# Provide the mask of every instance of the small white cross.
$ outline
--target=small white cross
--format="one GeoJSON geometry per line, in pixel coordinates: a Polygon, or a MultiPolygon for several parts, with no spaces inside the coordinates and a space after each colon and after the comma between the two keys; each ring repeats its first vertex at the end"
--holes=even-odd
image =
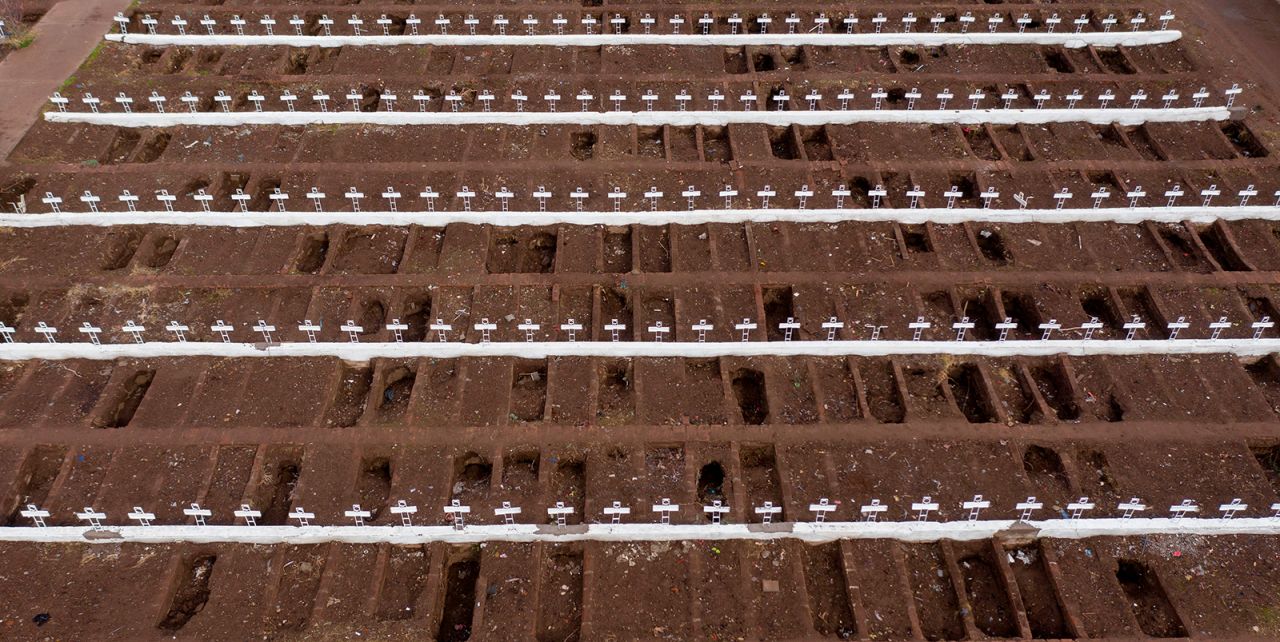
{"type": "Polygon", "coordinates": [[[664,195],[664,191],[658,190],[656,186],[651,186],[643,195],[645,198],[650,200],[651,207],[651,211],[656,211],[658,207],[658,199],[664,195]]]}
{"type": "Polygon", "coordinates": [[[14,343],[13,336],[16,330],[13,328],[8,326],[2,322],[0,322],[0,335],[3,339],[4,343],[14,343]]]}
{"type": "Polygon", "coordinates": [[[690,184],[685,190],[681,192],[681,195],[687,199],[687,206],[689,211],[693,211],[695,208],[695,199],[701,195],[700,191],[696,189],[690,184]]]}
{"type": "Polygon", "coordinates": [[[714,326],[708,323],[705,319],[701,319],[698,323],[692,325],[691,329],[697,333],[697,340],[700,344],[705,342],[705,337],[707,332],[713,330],[714,326]]]}
{"type": "Polygon", "coordinates": [[[1035,496],[1029,496],[1026,501],[1015,504],[1015,510],[1020,511],[1020,521],[1029,521],[1032,517],[1034,512],[1043,508],[1043,502],[1038,501],[1035,496]]]}
{"type": "Polygon", "coordinates": [[[43,335],[48,343],[57,343],[56,338],[57,331],[56,327],[48,326],[44,321],[39,321],[34,331],[43,335]]]}
{"type": "Polygon", "coordinates": [[[1232,327],[1234,324],[1229,321],[1227,317],[1220,317],[1218,321],[1209,323],[1209,327],[1211,332],[1210,340],[1218,340],[1224,331],[1232,327]]]}
{"type": "Polygon", "coordinates": [[[1219,510],[1222,514],[1222,519],[1232,519],[1237,512],[1248,510],[1248,505],[1243,503],[1241,498],[1233,498],[1231,502],[1219,505],[1219,510]]]}
{"type": "Polygon", "coordinates": [[[908,329],[913,331],[912,341],[920,341],[923,331],[930,328],[932,324],[922,316],[918,316],[915,322],[908,322],[908,329]]]}
{"type": "Polygon", "coordinates": [[[1253,339],[1257,340],[1261,338],[1264,332],[1268,329],[1274,328],[1276,324],[1269,316],[1263,316],[1259,321],[1251,324],[1251,328],[1254,330],[1253,339]]]}
{"type": "Polygon", "coordinates": [[[409,325],[400,321],[398,318],[393,318],[391,322],[385,325],[386,329],[393,334],[394,341],[397,343],[403,343],[403,333],[409,329],[409,325]]]}
{"type": "Polygon", "coordinates": [[[1127,193],[1127,198],[1129,198],[1129,203],[1130,209],[1137,208],[1139,200],[1147,196],[1147,192],[1140,185],[1133,190],[1127,193]]]}
{"type": "Polygon", "coordinates": [[[186,343],[185,333],[189,331],[189,326],[180,323],[176,321],[172,321],[164,328],[169,332],[173,333],[175,335],[178,342],[186,343]]]}
{"type": "Polygon", "coordinates": [[[772,523],[774,516],[782,514],[782,506],[776,506],[770,501],[765,501],[762,506],[755,507],[754,512],[761,517],[762,523],[767,524],[772,523]]]}
{"type": "Polygon", "coordinates": [[[620,333],[626,329],[626,325],[620,322],[616,318],[611,320],[611,323],[605,325],[603,328],[611,333],[612,342],[618,342],[620,333]]]}
{"type": "Polygon", "coordinates": [[[924,496],[920,502],[915,502],[911,504],[911,510],[917,512],[917,521],[923,522],[928,521],[929,513],[939,510],[940,504],[934,501],[931,496],[924,496]]]}
{"type": "Polygon", "coordinates": [[[245,520],[246,525],[251,526],[257,526],[256,522],[262,515],[261,511],[253,509],[249,504],[241,504],[239,510],[232,511],[235,518],[240,518],[245,520]]]}
{"type": "Polygon", "coordinates": [[[655,342],[663,342],[665,338],[670,332],[670,327],[664,326],[663,321],[656,321],[654,325],[648,327],[647,329],[654,337],[655,342]]]}
{"type": "Polygon", "coordinates": [[[515,524],[515,517],[523,512],[521,507],[512,506],[511,502],[507,501],[503,501],[500,506],[493,510],[495,516],[503,518],[503,523],[507,525],[511,525],[515,524]]]}
{"type": "Polygon", "coordinates": [[[125,324],[121,328],[122,331],[131,335],[135,343],[140,344],[145,343],[142,334],[145,330],[145,327],[136,324],[131,320],[127,320],[125,324]]]}
{"type": "Polygon", "coordinates": [[[101,522],[106,518],[106,513],[96,511],[91,507],[85,507],[82,512],[74,513],[79,520],[88,521],[93,530],[99,530],[103,527],[101,522]]]}
{"type": "Polygon", "coordinates": [[[1200,192],[1200,193],[1203,198],[1202,207],[1210,207],[1213,199],[1221,194],[1222,192],[1216,184],[1200,192]]]}
{"type": "Polygon", "coordinates": [[[741,338],[742,342],[749,342],[751,330],[752,331],[758,328],[758,324],[752,321],[748,318],[744,318],[742,322],[734,325],[735,329],[741,332],[741,338]]]}
{"type": "Polygon", "coordinates": [[[732,186],[726,185],[725,188],[718,192],[719,196],[724,199],[724,209],[732,209],[733,198],[739,194],[738,190],[732,188],[732,186]]]}
{"type": "Polygon", "coordinates": [[[540,185],[531,195],[538,201],[539,211],[545,211],[546,207],[546,203],[553,195],[553,193],[545,188],[546,187],[540,185]]]}
{"type": "Polygon", "coordinates": [[[961,506],[963,510],[969,511],[968,518],[969,521],[977,521],[981,511],[991,506],[991,500],[984,500],[982,495],[974,495],[973,500],[962,502],[961,506]]]}
{"type": "Polygon", "coordinates": [[[533,342],[535,332],[540,331],[540,324],[532,322],[532,319],[526,319],[521,323],[517,324],[517,329],[520,331],[525,333],[527,342],[533,342]]]}
{"type": "Polygon", "coordinates": [[[1103,328],[1104,324],[1100,322],[1099,317],[1091,317],[1089,321],[1082,324],[1081,327],[1085,332],[1084,339],[1089,340],[1093,338],[1094,333],[1098,330],[1103,328]]]}
{"type": "Polygon", "coordinates": [[[873,522],[877,521],[880,514],[887,512],[888,508],[886,505],[882,505],[879,499],[872,499],[869,504],[860,506],[859,512],[863,515],[864,520],[868,522],[873,522]]]}
{"type": "Polygon", "coordinates": [[[1244,207],[1248,206],[1249,200],[1253,197],[1258,196],[1259,192],[1253,184],[1251,184],[1244,189],[1239,191],[1238,195],[1240,198],[1239,206],[1244,207]]]}
{"type": "Polygon", "coordinates": [[[212,510],[201,508],[198,503],[193,503],[182,511],[185,516],[194,518],[196,525],[201,526],[206,526],[206,520],[212,516],[212,510]]]}
{"type": "Polygon", "coordinates": [[[1018,324],[1010,317],[1006,317],[1004,321],[996,323],[993,327],[999,332],[997,340],[1002,342],[1006,340],[1010,331],[1017,328],[1018,324]]]}
{"type": "Polygon", "coordinates": [[[353,519],[356,526],[364,526],[364,520],[371,518],[373,512],[361,509],[360,504],[353,504],[352,509],[344,512],[345,517],[353,519]]]}
{"type": "Polygon", "coordinates": [[[660,522],[663,524],[671,524],[671,514],[679,511],[679,504],[672,504],[669,498],[662,498],[658,504],[652,505],[652,511],[660,515],[660,522]]]}
{"type": "Polygon", "coordinates": [[[703,507],[703,512],[711,517],[712,524],[717,525],[721,524],[722,517],[730,511],[730,507],[723,505],[722,500],[713,500],[712,504],[703,507]]]}
{"type": "Polygon", "coordinates": [[[1122,512],[1121,519],[1129,519],[1133,517],[1135,513],[1146,511],[1148,506],[1136,497],[1134,497],[1126,502],[1119,503],[1117,507],[1122,512]]]}
{"type": "Polygon", "coordinates": [[[258,332],[263,335],[264,340],[267,344],[271,344],[273,342],[272,338],[272,334],[276,329],[274,325],[267,324],[264,320],[259,320],[257,324],[252,329],[256,332],[258,332]]]}
{"type": "Polygon", "coordinates": [[[1132,340],[1138,330],[1145,329],[1146,323],[1141,321],[1141,317],[1134,315],[1131,320],[1123,325],[1123,329],[1126,330],[1126,335],[1125,340],[1132,340]]]}
{"type": "Polygon", "coordinates": [[[906,195],[909,199],[909,209],[916,209],[920,201],[926,194],[919,185],[915,185],[913,188],[907,191],[906,195]]]}
{"type": "Polygon", "coordinates": [[[1075,502],[1069,503],[1066,507],[1069,513],[1071,519],[1079,519],[1086,511],[1091,510],[1095,507],[1094,503],[1090,501],[1088,497],[1081,497],[1075,502]]]}
{"type": "Polygon", "coordinates": [[[834,341],[836,338],[837,332],[845,327],[845,323],[833,316],[819,326],[827,332],[826,341],[834,341]]]}
{"type": "Polygon", "coordinates": [[[154,513],[147,512],[140,507],[135,506],[131,512],[127,513],[127,518],[133,520],[138,521],[141,526],[151,526],[151,523],[156,517],[154,513]]]}
{"type": "Polygon", "coordinates": [[[315,518],[315,514],[306,512],[302,506],[297,506],[293,512],[288,515],[288,519],[294,519],[298,521],[298,527],[304,527],[309,526],[309,521],[315,518]]]}
{"type": "Polygon", "coordinates": [[[1169,340],[1175,340],[1182,329],[1183,330],[1189,328],[1191,324],[1187,322],[1185,317],[1180,317],[1175,321],[1166,324],[1169,331],[1169,340]]]}
{"type": "Polygon", "coordinates": [[[1200,511],[1200,507],[1192,499],[1184,499],[1178,504],[1171,506],[1169,510],[1173,515],[1173,519],[1182,519],[1189,513],[1196,513],[1200,511]]]}
{"type": "Polygon", "coordinates": [[[568,337],[570,342],[576,341],[576,333],[583,330],[584,326],[580,323],[576,322],[574,318],[569,318],[566,323],[560,325],[561,330],[568,333],[568,337]]]}
{"type": "Polygon", "coordinates": [[[875,188],[868,191],[868,195],[872,200],[872,208],[879,208],[883,198],[887,197],[887,191],[883,185],[877,184],[875,188]]]}
{"type": "Polygon", "coordinates": [[[466,514],[470,513],[471,507],[462,505],[458,499],[452,499],[450,505],[444,507],[444,512],[452,518],[455,530],[462,530],[465,526],[464,522],[466,514]]]}
{"type": "Polygon", "coordinates": [[[418,195],[422,198],[426,199],[427,203],[427,211],[435,211],[435,201],[441,195],[430,186],[428,186],[418,195]]]}
{"type": "Polygon", "coordinates": [[[303,332],[307,335],[309,343],[316,343],[316,334],[322,330],[321,324],[315,323],[308,319],[298,326],[298,330],[303,332]]]}
{"type": "Polygon", "coordinates": [[[793,317],[788,317],[786,321],[780,322],[778,324],[778,329],[784,333],[784,341],[791,341],[793,337],[793,333],[801,327],[800,323],[795,321],[793,317]]]}
{"type": "Polygon", "coordinates": [[[838,507],[837,505],[830,503],[829,498],[819,498],[819,502],[808,505],[808,510],[814,513],[814,521],[820,523],[825,521],[828,513],[835,511],[838,507]]]}
{"type": "Polygon", "coordinates": [[[42,528],[46,526],[45,519],[50,516],[50,512],[39,508],[33,504],[27,504],[26,508],[20,511],[21,516],[32,520],[36,526],[42,528]]]}
{"type": "Polygon", "coordinates": [[[602,511],[604,515],[609,516],[612,524],[619,524],[622,515],[630,514],[631,511],[629,507],[624,506],[623,507],[619,501],[613,501],[610,505],[605,507],[602,511]]]}
{"type": "Polygon", "coordinates": [[[101,345],[99,335],[101,332],[101,328],[93,326],[88,322],[84,322],[78,330],[88,336],[92,345],[101,345]]]}
{"type": "Polygon", "coordinates": [[[408,527],[412,527],[412,516],[418,512],[418,507],[415,505],[410,505],[404,500],[398,500],[395,505],[391,506],[389,510],[391,514],[400,516],[402,526],[408,527]]]}
{"type": "Polygon", "coordinates": [[[474,324],[473,328],[477,331],[481,332],[481,343],[489,343],[491,338],[491,333],[497,329],[497,324],[489,321],[488,317],[483,317],[480,322],[474,324]]]}
{"type": "Polygon", "coordinates": [[[359,336],[364,330],[363,326],[357,324],[352,320],[347,320],[346,323],[340,326],[340,331],[348,334],[350,343],[359,343],[359,336]]]}
{"type": "Polygon", "coordinates": [[[223,343],[230,343],[230,338],[229,333],[234,330],[234,326],[228,324],[221,320],[218,320],[210,326],[211,331],[219,334],[223,343]]]}

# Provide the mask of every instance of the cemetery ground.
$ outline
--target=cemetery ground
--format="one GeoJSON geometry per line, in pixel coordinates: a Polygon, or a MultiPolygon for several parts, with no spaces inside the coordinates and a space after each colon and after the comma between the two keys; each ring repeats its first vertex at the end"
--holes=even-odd
{"type": "MultiPolygon", "coordinates": [[[[370,527],[400,527],[399,500],[417,506],[414,525],[450,526],[449,503],[468,506],[467,526],[497,525],[505,501],[544,533],[581,533],[620,501],[631,524],[659,521],[650,506],[670,499],[673,525],[711,525],[703,506],[729,506],[723,522],[769,533],[758,506],[780,508],[772,522],[860,522],[873,499],[886,507],[880,522],[916,522],[915,502],[939,502],[928,521],[964,523],[975,494],[991,502],[982,519],[1014,521],[1028,496],[1044,503],[1036,519],[1067,518],[1082,497],[1097,505],[1086,517],[1120,517],[1117,505],[1139,497],[1153,518],[1192,498],[1207,519],[1235,498],[1261,518],[1280,500],[1280,359],[1151,354],[1131,356],[634,357],[467,358],[185,357],[0,361],[0,532],[32,527],[27,505],[49,510],[49,527],[82,526],[86,507],[106,513],[106,524],[77,543],[0,542],[0,636],[6,639],[881,640],[1209,638],[1227,640],[1280,638],[1280,539],[1263,534],[1045,537],[1025,522],[980,540],[772,539],[435,543],[138,543],[111,537],[137,506],[153,513],[155,525],[189,524],[191,503],[212,511],[209,525],[245,524],[233,511],[252,505],[262,525],[291,525],[304,507],[319,525],[351,524],[347,510],[358,503],[370,527]],[[573,510],[561,528],[544,512],[559,501],[573,510]]],[[[1036,94],[1126,97],[1211,90],[1214,106],[1234,82],[1246,90],[1225,121],[1135,124],[513,126],[286,125],[129,127],[37,120],[0,167],[0,204],[7,213],[48,216],[47,193],[61,197],[63,211],[86,212],[90,192],[103,213],[126,212],[126,189],[142,210],[163,211],[162,189],[180,210],[253,215],[289,212],[423,212],[415,225],[64,225],[0,228],[0,319],[23,342],[41,341],[37,321],[61,328],[60,343],[83,343],[82,323],[99,325],[102,343],[133,343],[126,323],[145,325],[147,342],[174,341],[165,324],[188,323],[187,342],[221,342],[215,320],[233,324],[233,341],[262,343],[255,322],[277,325],[274,341],[307,342],[300,324],[317,323],[316,340],[368,342],[391,342],[397,318],[409,343],[438,341],[430,323],[449,323],[448,341],[478,343],[482,318],[497,323],[492,342],[525,342],[521,320],[540,322],[534,340],[568,342],[564,321],[582,324],[574,341],[631,341],[654,341],[646,328],[660,321],[677,341],[733,342],[750,318],[749,341],[785,341],[781,323],[797,320],[794,341],[824,341],[830,317],[844,322],[837,339],[911,340],[910,322],[928,323],[924,339],[953,341],[957,318],[976,322],[967,341],[997,342],[996,324],[1013,319],[1008,338],[1082,338],[1087,320],[1099,317],[1098,341],[1124,341],[1123,324],[1136,316],[1147,323],[1134,338],[1161,340],[1184,318],[1180,339],[1210,339],[1212,322],[1228,318],[1227,338],[1247,338],[1264,319],[1280,319],[1280,223],[1276,220],[1057,223],[852,221],[618,225],[431,224],[430,211],[682,212],[690,208],[748,208],[800,209],[833,207],[833,191],[848,187],[847,209],[911,208],[906,192],[919,186],[925,207],[983,209],[982,191],[1000,191],[995,208],[1051,207],[1064,188],[1081,209],[1103,188],[1116,208],[1141,188],[1156,206],[1178,185],[1188,206],[1216,188],[1225,207],[1254,185],[1264,206],[1280,186],[1276,16],[1240,2],[1061,2],[1051,6],[922,0],[859,7],[864,34],[874,13],[919,16],[1006,13],[1005,31],[1022,11],[1091,16],[1175,13],[1183,37],[1169,44],[1110,48],[1039,46],[162,46],[104,41],[58,91],[75,101],[90,92],[112,113],[122,92],[141,113],[154,91],[177,113],[189,91],[197,110],[254,110],[254,91],[274,111],[286,89],[310,112],[314,93],[333,95],[326,109],[372,112],[419,110],[410,95],[421,91],[433,111],[479,111],[485,90],[505,112],[519,90],[537,112],[558,91],[561,111],[577,111],[584,89],[604,112],[615,90],[638,112],[644,91],[655,91],[654,110],[678,112],[683,89],[702,110],[709,94],[761,96],[760,109],[806,110],[811,90],[833,111],[846,87],[861,110],[882,87],[886,108],[903,110],[913,88],[932,112],[940,92],[985,92],[988,109],[1010,88],[1028,107],[1036,94]]],[[[392,17],[398,31],[411,8],[426,23],[448,11],[458,30],[466,10],[444,5],[191,4],[144,0],[129,9],[131,33],[145,33],[140,16],[191,21],[274,15],[282,32],[295,11],[317,35],[320,16],[392,17]]],[[[700,15],[703,4],[475,5],[485,30],[498,13],[577,23],[585,15],[700,15]]],[[[774,13],[778,23],[793,8],[741,2],[714,12],[774,13]]],[[[847,7],[810,2],[794,8],[806,20],[847,7]]]]}

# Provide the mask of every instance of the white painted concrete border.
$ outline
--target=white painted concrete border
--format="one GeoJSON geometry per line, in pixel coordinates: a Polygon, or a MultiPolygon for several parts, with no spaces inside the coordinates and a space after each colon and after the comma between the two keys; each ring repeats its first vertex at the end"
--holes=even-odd
{"type": "MultiPolygon", "coordinates": [[[[479,343],[425,341],[400,343],[388,342],[349,343],[345,342],[224,343],[215,341],[160,341],[114,344],[21,342],[0,344],[0,360],[123,359],[203,356],[233,358],[256,357],[334,357],[357,363],[376,358],[412,358],[511,357],[535,359],[569,356],[624,357],[679,357],[702,358],[738,356],[855,356],[934,355],[1002,356],[1181,355],[1230,354],[1241,356],[1259,356],[1280,352],[1280,339],[1083,340],[1075,339],[988,341],[905,341],[899,340],[708,342],[654,342],[646,333],[644,341],[581,341],[527,342],[511,341],[479,343]]],[[[252,332],[246,324],[236,331],[241,336],[252,332]]]]}
{"type": "Polygon", "coordinates": [[[1218,220],[1280,220],[1280,206],[1263,206],[1098,208],[1046,209],[921,208],[775,209],[721,209],[638,211],[540,211],[409,211],[315,212],[311,210],[280,212],[196,212],[192,211],[74,212],[31,214],[0,213],[0,227],[22,228],[90,226],[165,225],[244,228],[282,226],[314,226],[339,224],[400,226],[407,225],[442,226],[455,223],[485,224],[503,227],[558,225],[652,225],[761,222],[836,223],[849,221],[954,224],[966,222],[1035,223],[1109,222],[1122,224],[1195,222],[1208,223],[1218,220]]]}
{"type": "Polygon", "coordinates": [[[1026,45],[1062,46],[1066,48],[1136,46],[1165,44],[1179,40],[1183,33],[1178,30],[1158,31],[1124,31],[1075,33],[1009,32],[934,33],[928,32],[847,34],[843,33],[751,34],[652,34],[478,35],[433,35],[429,34],[392,36],[370,35],[299,36],[293,35],[248,35],[108,34],[104,37],[110,41],[153,46],[258,46],[321,47],[422,45],[455,46],[513,46],[592,47],[614,45],[737,46],[781,45],[850,46],[872,47],[893,46],[1026,45]]]}
{"type": "Polygon", "coordinates": [[[796,539],[816,543],[847,539],[890,539],[911,542],[988,539],[1001,534],[1028,538],[1075,539],[1106,536],[1184,535],[1215,536],[1280,534],[1280,518],[1234,518],[1230,519],[1212,518],[1110,518],[1019,522],[1012,520],[937,522],[854,522],[694,525],[631,524],[596,524],[562,527],[529,524],[468,526],[460,531],[448,526],[199,526],[189,525],[105,526],[99,531],[86,527],[0,527],[0,541],[46,543],[180,543],[311,544],[327,542],[413,544],[440,542],[459,544],[500,541],[516,542],[738,540],[796,539]]]}
{"type": "Polygon", "coordinates": [[[565,111],[496,111],[424,112],[407,109],[400,111],[269,111],[195,112],[172,110],[166,113],[138,112],[47,111],[43,114],[48,122],[105,125],[130,128],[183,126],[310,125],[446,126],[469,125],[508,125],[515,126],[552,125],[723,126],[733,124],[799,125],[806,126],[870,123],[895,124],[995,124],[1000,125],[1080,122],[1101,125],[1116,124],[1128,126],[1154,122],[1222,121],[1230,118],[1230,109],[1224,106],[1193,108],[1145,108],[1009,109],[949,110],[927,109],[838,110],[736,111],[575,111],[572,96],[565,96],[565,111]]]}

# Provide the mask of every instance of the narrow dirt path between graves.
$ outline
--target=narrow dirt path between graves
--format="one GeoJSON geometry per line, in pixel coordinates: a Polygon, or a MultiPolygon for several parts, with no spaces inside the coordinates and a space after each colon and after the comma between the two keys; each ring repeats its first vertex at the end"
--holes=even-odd
{"type": "Polygon", "coordinates": [[[130,0],[66,0],[55,5],[34,25],[35,40],[30,46],[13,52],[0,61],[0,86],[5,87],[4,96],[0,101],[0,158],[6,158],[39,115],[40,107],[80,65],[96,47],[110,27],[112,16],[128,7],[130,0]]]}

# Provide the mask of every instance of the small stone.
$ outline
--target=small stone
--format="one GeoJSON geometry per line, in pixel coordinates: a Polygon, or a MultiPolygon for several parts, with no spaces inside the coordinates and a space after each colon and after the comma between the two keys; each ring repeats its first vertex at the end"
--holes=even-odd
{"type": "Polygon", "coordinates": [[[776,580],[762,580],[762,591],[766,593],[778,593],[780,590],[780,583],[776,580]]]}

